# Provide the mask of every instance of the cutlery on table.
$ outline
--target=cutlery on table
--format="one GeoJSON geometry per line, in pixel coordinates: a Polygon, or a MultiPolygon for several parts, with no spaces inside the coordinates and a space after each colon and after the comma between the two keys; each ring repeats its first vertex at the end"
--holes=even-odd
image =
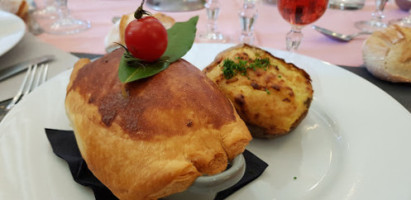
{"type": "Polygon", "coordinates": [[[25,70],[30,66],[37,64],[40,64],[45,63],[51,61],[56,57],[52,55],[45,55],[39,57],[22,62],[5,68],[1,70],[0,71],[0,81],[4,80],[25,70]]]}
{"type": "Polygon", "coordinates": [[[371,34],[371,32],[366,31],[362,31],[352,34],[348,34],[348,35],[335,32],[328,29],[313,25],[313,29],[334,40],[340,41],[343,42],[348,42],[352,40],[356,37],[360,35],[371,34]]]}
{"type": "Polygon", "coordinates": [[[45,82],[47,78],[48,69],[48,65],[47,63],[45,64],[39,64],[41,65],[36,64],[29,66],[22,83],[17,93],[13,98],[6,108],[6,112],[13,108],[17,103],[20,100],[26,95],[32,91],[40,85],[45,82]]]}

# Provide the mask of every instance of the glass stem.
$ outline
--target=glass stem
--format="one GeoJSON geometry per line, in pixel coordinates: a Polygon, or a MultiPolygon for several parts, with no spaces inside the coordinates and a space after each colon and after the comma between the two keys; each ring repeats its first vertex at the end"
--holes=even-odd
{"type": "Polygon", "coordinates": [[[56,0],[56,5],[59,12],[58,11],[60,19],[66,19],[70,14],[69,10],[67,6],[67,0],[56,0]]]}
{"type": "Polygon", "coordinates": [[[410,8],[408,16],[406,16],[406,17],[402,19],[403,24],[408,24],[406,25],[411,26],[411,10],[410,8]]]}
{"type": "Polygon", "coordinates": [[[303,37],[302,31],[302,26],[293,25],[290,31],[287,33],[286,38],[286,47],[288,51],[293,51],[297,50],[300,44],[303,37]]]}
{"type": "Polygon", "coordinates": [[[43,4],[44,9],[42,10],[43,14],[44,15],[48,15],[49,17],[54,19],[58,17],[57,12],[58,7],[57,2],[56,0],[44,0],[44,6],[43,4]]]}
{"type": "Polygon", "coordinates": [[[239,14],[241,23],[242,30],[240,38],[240,41],[243,42],[251,44],[254,42],[254,35],[253,33],[255,21],[258,15],[258,12],[255,4],[255,0],[244,0],[243,6],[242,9],[239,14]]]}
{"type": "Polygon", "coordinates": [[[208,0],[206,4],[205,5],[207,16],[208,17],[207,30],[208,33],[213,33],[217,32],[217,20],[219,16],[219,10],[220,12],[219,4],[218,0],[208,0]]]}
{"type": "Polygon", "coordinates": [[[378,22],[382,22],[382,21],[384,17],[383,12],[386,4],[388,0],[375,0],[376,8],[376,9],[372,14],[372,18],[373,20],[378,22]]]}

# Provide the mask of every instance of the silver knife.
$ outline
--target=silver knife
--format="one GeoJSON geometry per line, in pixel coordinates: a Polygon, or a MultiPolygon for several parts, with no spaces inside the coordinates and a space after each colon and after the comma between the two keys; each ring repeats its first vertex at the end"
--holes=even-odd
{"type": "Polygon", "coordinates": [[[4,80],[25,70],[31,65],[44,63],[52,60],[56,57],[53,55],[46,55],[39,57],[22,62],[5,68],[1,70],[0,71],[0,81],[4,80]]]}

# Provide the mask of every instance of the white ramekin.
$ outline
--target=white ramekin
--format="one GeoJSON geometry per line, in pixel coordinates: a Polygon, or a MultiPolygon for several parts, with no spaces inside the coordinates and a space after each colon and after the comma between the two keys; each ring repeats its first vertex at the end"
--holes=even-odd
{"type": "Polygon", "coordinates": [[[231,167],[221,173],[215,175],[209,176],[201,176],[197,178],[193,184],[186,191],[179,193],[174,194],[163,199],[166,200],[213,200],[217,193],[230,187],[234,185],[241,180],[244,174],[246,165],[245,160],[242,154],[239,154],[231,163],[231,167]]]}

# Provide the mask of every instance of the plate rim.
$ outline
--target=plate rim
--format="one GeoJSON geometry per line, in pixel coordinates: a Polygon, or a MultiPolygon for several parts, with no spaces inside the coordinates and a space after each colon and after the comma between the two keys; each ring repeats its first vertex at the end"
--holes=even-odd
{"type": "MultiPolygon", "coordinates": [[[[316,62],[320,62],[324,64],[328,67],[333,67],[335,68],[330,70],[338,70],[336,71],[352,77],[357,80],[359,81],[369,83],[365,86],[369,88],[370,86],[375,89],[370,89],[373,90],[378,90],[380,95],[385,95],[385,98],[389,97],[389,98],[396,108],[398,110],[403,110],[399,112],[405,112],[400,115],[407,113],[409,115],[403,115],[409,118],[405,118],[407,119],[411,119],[411,115],[408,112],[401,104],[388,94],[384,91],[373,84],[367,81],[361,77],[349,71],[339,67],[323,61],[317,59],[302,55],[298,55],[306,59],[314,60],[316,62]]],[[[70,73],[69,71],[65,71],[60,74],[48,82],[49,85],[56,83],[58,81],[65,81],[61,79],[68,79],[68,77],[70,73]]],[[[42,88],[46,86],[47,85],[43,85],[42,87],[37,90],[33,92],[33,96],[35,95],[39,96],[41,91],[44,91],[48,88],[42,88]]],[[[4,121],[10,117],[6,116],[5,120],[4,119],[0,125],[0,129],[1,131],[4,127],[4,121]]],[[[16,108],[20,109],[20,107],[27,106],[27,103],[23,105],[17,105],[16,108]]],[[[321,107],[322,110],[327,109],[329,105],[325,104],[325,107],[321,107]]],[[[283,53],[279,50],[273,49],[269,49],[274,51],[274,53],[277,52],[283,53]]],[[[1,143],[3,138],[0,130],[0,143],[1,143]]],[[[30,99],[35,97],[27,97],[26,101],[24,102],[28,102],[30,99]]],[[[12,110],[10,113],[13,114],[19,110],[15,111],[12,110]]],[[[411,127],[411,125],[407,125],[407,127],[411,127]]],[[[73,181],[74,184],[78,184],[76,183],[73,181]]],[[[56,158],[53,159],[58,159],[55,155],[56,158]]],[[[343,127],[338,127],[341,128],[345,128],[343,127]]],[[[277,56],[277,54],[273,55],[277,56]]],[[[53,86],[49,86],[49,88],[51,87],[53,86]]],[[[0,145],[0,149],[1,151],[1,147],[0,145]]],[[[12,133],[7,133],[10,134],[12,133]]]]}
{"type": "MultiPolygon", "coordinates": [[[[14,40],[7,42],[8,45],[4,45],[6,46],[4,47],[0,47],[0,57],[4,55],[4,54],[8,52],[19,43],[22,39],[26,31],[26,26],[23,20],[19,17],[12,13],[0,10],[0,16],[5,16],[11,20],[13,20],[13,24],[14,23],[18,24],[18,29],[12,34],[16,34],[16,36],[14,40]]],[[[2,45],[0,44],[2,46],[5,44],[2,45]]]]}

